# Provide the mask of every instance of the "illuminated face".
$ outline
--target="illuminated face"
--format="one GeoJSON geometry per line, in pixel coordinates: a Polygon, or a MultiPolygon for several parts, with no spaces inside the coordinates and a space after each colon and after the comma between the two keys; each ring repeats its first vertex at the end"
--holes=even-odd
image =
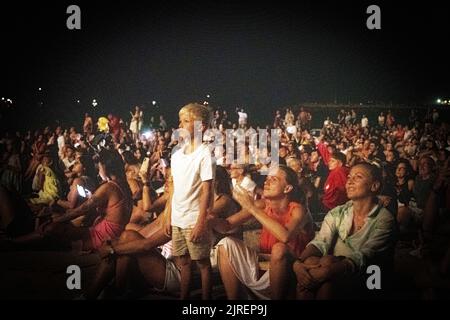
{"type": "Polygon", "coordinates": [[[186,130],[187,131],[181,134],[183,135],[187,135],[185,134],[189,133],[191,138],[193,137],[194,133],[194,121],[192,117],[190,117],[190,115],[186,113],[183,113],[179,115],[179,128],[182,129],[186,130]]]}
{"type": "Polygon", "coordinates": [[[406,175],[407,169],[405,164],[404,163],[400,163],[397,165],[396,172],[396,176],[399,178],[404,178],[406,175]]]}
{"type": "Polygon", "coordinates": [[[77,161],[73,167],[72,170],[72,172],[77,174],[78,175],[82,175],[84,171],[84,168],[82,164],[80,163],[82,162],[77,161]]]}
{"type": "Polygon", "coordinates": [[[287,183],[286,178],[284,171],[278,169],[274,169],[269,173],[265,181],[264,186],[263,194],[266,199],[274,199],[279,198],[283,196],[290,191],[289,186],[287,183]]]}
{"type": "Polygon", "coordinates": [[[347,180],[346,187],[347,197],[351,200],[356,200],[372,196],[374,192],[376,192],[380,185],[375,184],[369,172],[365,167],[360,165],[355,165],[351,170],[347,180]]]}
{"type": "Polygon", "coordinates": [[[339,165],[339,161],[333,158],[330,158],[329,162],[328,163],[328,167],[330,171],[336,169],[339,165]]]}

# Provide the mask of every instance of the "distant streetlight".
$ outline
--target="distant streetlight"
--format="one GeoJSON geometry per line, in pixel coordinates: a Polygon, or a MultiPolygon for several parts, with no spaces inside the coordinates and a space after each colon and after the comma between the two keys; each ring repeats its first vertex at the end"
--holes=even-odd
{"type": "Polygon", "coordinates": [[[96,107],[98,104],[96,100],[97,99],[93,99],[92,104],[93,107],[96,107]]]}
{"type": "Polygon", "coordinates": [[[437,104],[441,104],[441,99],[437,99],[436,103],[437,101],[437,104]]]}
{"type": "Polygon", "coordinates": [[[157,103],[154,99],[152,102],[153,107],[154,105],[155,107],[157,103]]]}
{"type": "Polygon", "coordinates": [[[207,94],[206,97],[207,98],[209,99],[211,97],[210,94],[207,94]]]}
{"type": "Polygon", "coordinates": [[[80,102],[80,100],[75,101],[79,104],[80,102]]]}
{"type": "Polygon", "coordinates": [[[38,91],[42,91],[42,88],[40,87],[39,86],[38,91]]]}

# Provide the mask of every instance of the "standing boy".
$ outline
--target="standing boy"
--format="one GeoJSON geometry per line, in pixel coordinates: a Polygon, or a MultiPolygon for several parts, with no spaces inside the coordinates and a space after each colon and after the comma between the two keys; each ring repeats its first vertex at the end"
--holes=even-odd
{"type": "Polygon", "coordinates": [[[211,274],[210,253],[212,245],[211,236],[211,231],[206,222],[207,211],[212,207],[212,189],[215,170],[215,164],[208,145],[202,143],[202,137],[210,121],[210,112],[208,108],[199,104],[192,103],[183,107],[179,113],[179,132],[183,140],[182,145],[173,153],[171,162],[174,185],[174,192],[172,200],[171,225],[173,249],[173,255],[176,259],[176,263],[181,272],[180,299],[188,299],[191,273],[191,261],[195,261],[200,270],[202,286],[202,299],[209,299],[211,292],[211,274]]]}

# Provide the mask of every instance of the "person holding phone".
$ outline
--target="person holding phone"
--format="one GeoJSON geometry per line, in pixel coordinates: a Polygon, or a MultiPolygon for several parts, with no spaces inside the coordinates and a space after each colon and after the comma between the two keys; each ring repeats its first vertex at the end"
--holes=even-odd
{"type": "Polygon", "coordinates": [[[133,204],[130,189],[126,180],[123,163],[121,158],[117,151],[102,149],[99,154],[99,175],[103,179],[104,183],[97,188],[91,197],[80,205],[73,209],[68,209],[63,215],[55,215],[47,222],[41,225],[35,233],[14,239],[14,243],[25,243],[45,238],[50,238],[58,240],[62,242],[70,242],[78,240],[82,240],[82,248],[86,251],[96,250],[102,246],[106,241],[113,239],[118,239],[120,235],[129,221],[133,204]],[[92,227],[80,227],[74,226],[71,222],[76,218],[88,215],[92,211],[99,213],[97,218],[92,227]]]}
{"type": "Polygon", "coordinates": [[[69,209],[74,209],[89,199],[97,188],[97,184],[95,180],[96,175],[95,166],[91,158],[82,155],[76,162],[72,169],[72,171],[74,178],[67,195],[67,199],[59,199],[52,203],[51,203],[50,207],[53,211],[60,212],[64,212],[69,209]]]}

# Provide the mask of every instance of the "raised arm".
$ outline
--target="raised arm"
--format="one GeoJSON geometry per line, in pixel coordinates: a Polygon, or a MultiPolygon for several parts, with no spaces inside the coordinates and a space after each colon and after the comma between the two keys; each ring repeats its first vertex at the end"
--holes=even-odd
{"type": "Polygon", "coordinates": [[[91,209],[97,208],[104,205],[108,202],[109,196],[110,191],[107,184],[102,184],[104,185],[100,186],[90,198],[82,204],[76,208],[67,210],[65,214],[61,216],[54,219],[54,222],[64,222],[72,220],[80,216],[87,214],[91,209]]]}
{"type": "Polygon", "coordinates": [[[223,234],[227,234],[227,233],[251,219],[252,217],[251,213],[244,209],[225,219],[217,217],[210,215],[209,222],[212,228],[216,231],[223,234]]]}

